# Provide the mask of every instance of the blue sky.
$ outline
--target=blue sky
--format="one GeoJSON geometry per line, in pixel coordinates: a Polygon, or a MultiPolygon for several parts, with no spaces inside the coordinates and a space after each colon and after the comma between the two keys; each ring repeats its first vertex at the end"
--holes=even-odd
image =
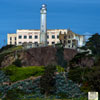
{"type": "Polygon", "coordinates": [[[5,44],[7,43],[4,43],[4,40],[7,40],[7,33],[15,33],[16,31],[16,29],[39,29],[40,27],[40,10],[41,6],[43,3],[47,4],[47,11],[48,9],[47,16],[47,28],[50,29],[65,29],[69,28],[74,32],[79,34],[83,34],[87,35],[89,34],[93,34],[97,32],[100,33],[100,0],[0,0],[0,47],[5,44]]]}

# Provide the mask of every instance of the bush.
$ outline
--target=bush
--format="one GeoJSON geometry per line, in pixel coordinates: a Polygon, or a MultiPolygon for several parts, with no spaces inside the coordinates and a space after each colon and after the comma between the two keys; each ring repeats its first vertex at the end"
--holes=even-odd
{"type": "Polygon", "coordinates": [[[57,72],[64,72],[64,68],[60,66],[56,66],[57,70],[57,72]]]}
{"type": "Polygon", "coordinates": [[[87,67],[88,68],[84,68],[76,67],[78,68],[71,69],[68,74],[68,78],[72,80],[77,83],[83,83],[81,82],[85,81],[85,77],[86,79],[85,75],[89,72],[93,70],[91,69],[87,67]]]}
{"type": "Polygon", "coordinates": [[[4,60],[5,56],[6,56],[10,53],[2,53],[4,54],[0,54],[0,67],[2,62],[4,60]]]}
{"type": "Polygon", "coordinates": [[[55,78],[56,66],[54,65],[49,65],[45,67],[45,69],[44,73],[40,79],[40,86],[41,92],[43,95],[44,93],[46,97],[47,96],[53,93],[54,90],[55,92],[55,87],[54,89],[55,85],[55,81],[56,83],[55,78]]]}
{"type": "Polygon", "coordinates": [[[64,58],[64,48],[62,47],[57,47],[56,56],[56,60],[58,65],[66,69],[67,67],[67,62],[64,58]]]}
{"type": "Polygon", "coordinates": [[[5,73],[7,75],[12,75],[16,73],[17,69],[18,68],[14,65],[9,65],[9,66],[2,69],[5,73]]]}
{"type": "Polygon", "coordinates": [[[90,86],[92,90],[100,92],[100,66],[98,67],[93,67],[91,72],[88,72],[86,76],[86,80],[89,85],[90,86]]]}
{"type": "Polygon", "coordinates": [[[6,100],[18,100],[22,94],[23,96],[24,94],[24,92],[19,89],[15,88],[15,89],[8,90],[8,91],[5,98],[3,99],[6,100]]]}
{"type": "Polygon", "coordinates": [[[15,45],[5,45],[7,46],[3,46],[0,50],[0,53],[6,50],[8,50],[8,49],[13,47],[15,45]]]}
{"type": "Polygon", "coordinates": [[[15,66],[21,67],[22,66],[21,61],[20,59],[16,59],[12,64],[17,65],[15,66]]]}

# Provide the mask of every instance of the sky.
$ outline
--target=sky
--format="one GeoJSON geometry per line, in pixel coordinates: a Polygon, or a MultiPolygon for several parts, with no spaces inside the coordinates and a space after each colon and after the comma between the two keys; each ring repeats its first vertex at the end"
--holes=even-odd
{"type": "Polygon", "coordinates": [[[70,28],[73,32],[80,34],[86,35],[90,35],[98,32],[99,34],[100,32],[100,0],[0,0],[0,47],[3,47],[1,46],[6,45],[7,39],[7,33],[16,33],[16,30],[19,29],[40,29],[40,9],[42,4],[47,4],[47,28],[50,29],[66,29],[70,28]]]}

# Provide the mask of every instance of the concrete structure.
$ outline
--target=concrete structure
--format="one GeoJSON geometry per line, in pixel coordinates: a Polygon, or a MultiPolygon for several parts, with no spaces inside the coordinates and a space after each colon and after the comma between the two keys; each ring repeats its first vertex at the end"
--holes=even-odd
{"type": "Polygon", "coordinates": [[[75,33],[70,30],[68,30],[67,33],[65,31],[64,34],[61,32],[60,31],[59,38],[60,42],[62,43],[65,48],[73,48],[82,47],[85,43],[85,39],[83,35],[79,35],[75,33]]]}
{"type": "MultiPolygon", "coordinates": [[[[54,30],[47,30],[47,44],[50,45],[56,44],[61,42],[59,37],[61,33],[62,34],[64,34],[62,35],[66,34],[68,38],[68,44],[64,47],[69,48],[74,48],[73,42],[74,43],[73,41],[76,40],[77,46],[78,47],[79,47],[83,46],[85,42],[84,37],[83,35],[79,35],[74,33],[69,32],[69,30],[65,29],[56,29],[54,30]]],[[[7,36],[8,40],[8,45],[12,45],[10,44],[17,45],[22,45],[24,43],[33,43],[38,44],[36,43],[40,44],[40,30],[28,30],[22,29],[24,30],[17,30],[15,35],[15,33],[13,34],[8,34],[8,38],[7,36]]]]}
{"type": "Polygon", "coordinates": [[[11,33],[13,34],[7,34],[7,44],[9,45],[13,44],[11,45],[17,45],[17,34],[15,33],[11,33]]]}
{"type": "Polygon", "coordinates": [[[47,27],[46,18],[47,10],[46,5],[43,4],[40,12],[41,14],[41,18],[40,31],[40,44],[43,46],[47,46],[47,27]]]}

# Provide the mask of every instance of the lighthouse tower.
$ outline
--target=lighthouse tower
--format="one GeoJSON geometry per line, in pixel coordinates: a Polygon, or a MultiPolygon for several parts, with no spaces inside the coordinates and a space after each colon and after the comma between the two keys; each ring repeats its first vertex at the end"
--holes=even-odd
{"type": "Polygon", "coordinates": [[[46,19],[47,9],[45,4],[43,4],[41,10],[40,11],[41,15],[41,19],[40,30],[40,44],[43,46],[47,46],[47,26],[46,19]]]}

